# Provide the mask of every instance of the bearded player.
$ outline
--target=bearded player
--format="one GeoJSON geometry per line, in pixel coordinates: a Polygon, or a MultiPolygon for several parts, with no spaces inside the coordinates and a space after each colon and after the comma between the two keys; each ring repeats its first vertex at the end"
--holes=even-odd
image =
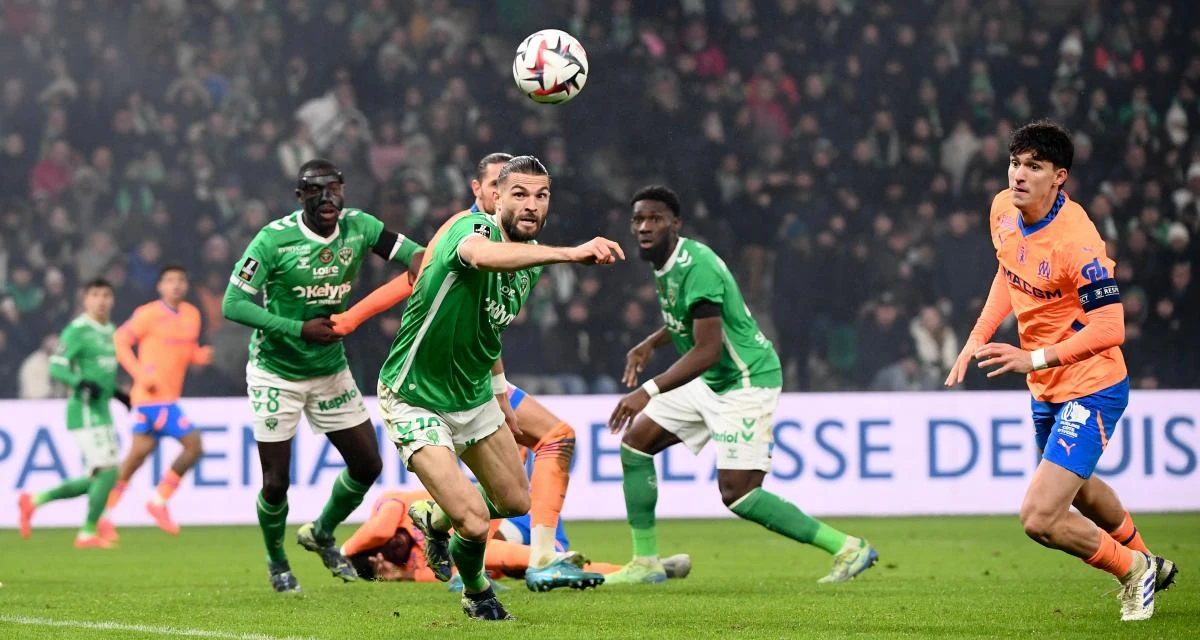
{"type": "Polygon", "coordinates": [[[980,316],[945,383],[947,387],[961,382],[973,357],[991,378],[1010,372],[1025,375],[1031,392],[1035,440],[1042,456],[1023,501],[1020,516],[1026,534],[1039,544],[1071,554],[1119,579],[1123,621],[1150,619],[1153,613],[1155,592],[1169,588],[1177,572],[1172,562],[1150,554],[1115,492],[1092,474],[1128,403],[1129,382],[1120,346],[1124,339],[1124,315],[1113,261],[1106,255],[1105,244],[1084,209],[1061,191],[1073,162],[1073,144],[1068,133],[1056,123],[1041,121],[1024,125],[1012,135],[1007,189],[994,197],[988,221],[999,268],[980,316]],[[999,325],[1012,312],[1016,312],[1021,347],[988,342],[999,325]]]}
{"type": "Polygon", "coordinates": [[[425,538],[425,557],[438,579],[449,580],[451,558],[464,581],[463,610],[469,617],[494,621],[511,618],[496,598],[484,572],[484,559],[490,520],[524,514],[530,506],[528,481],[512,434],[520,432],[507,396],[507,385],[489,375],[498,373],[502,332],[516,316],[540,277],[541,266],[555,263],[610,264],[623,255],[618,244],[600,237],[574,248],[548,247],[534,242],[547,220],[551,179],[541,162],[529,155],[510,159],[499,171],[496,216],[476,213],[457,219],[443,235],[417,283],[402,320],[401,328],[380,373],[379,400],[386,426],[408,469],[415,473],[436,502],[418,502],[409,510],[415,525],[425,538]],[[478,491],[458,466],[460,456],[481,483],[478,491]]]}
{"type": "MultiPolygon", "coordinates": [[[[575,445],[575,430],[521,389],[508,384],[503,380],[502,364],[494,368],[495,390],[505,389],[521,432],[515,435],[517,443],[532,450],[535,456],[531,481],[532,494],[529,516],[529,571],[523,572],[527,587],[534,591],[544,591],[563,586],[584,588],[602,580],[600,576],[588,571],[577,571],[558,562],[555,546],[556,534],[569,480],[569,473],[575,445]]],[[[499,172],[512,156],[505,153],[493,153],[482,158],[477,165],[477,174],[471,185],[475,200],[470,209],[455,215],[442,225],[429,244],[422,266],[423,270],[443,234],[461,217],[481,213],[494,216],[499,172]]],[[[378,288],[344,313],[332,316],[337,334],[346,336],[367,319],[399,304],[411,294],[413,285],[407,276],[402,275],[378,288]]]]}
{"type": "Polygon", "coordinates": [[[334,333],[330,315],[344,310],[354,280],[368,252],[410,266],[415,274],[422,247],[385,227],[376,217],[358,209],[344,207],[344,179],[341,171],[328,160],[314,159],[301,165],[295,194],[303,208],[267,225],[253,239],[232,273],[222,306],[225,318],[255,328],[251,341],[247,384],[264,484],[257,501],[258,518],[266,546],[270,581],[276,592],[300,590],[283,550],[293,438],[302,412],[315,433],[325,435],[341,454],[347,466],[334,482],[332,494],[317,520],[301,527],[296,540],[302,547],[319,555],[326,568],[347,582],[358,578],[352,566],[336,547],[333,529],[357,507],[382,470],[374,428],[358,388],[350,372],[340,336],[334,333]],[[266,307],[259,306],[252,298],[262,291],[266,307]]]}
{"type": "Polygon", "coordinates": [[[718,443],[717,480],[722,502],[735,514],[799,542],[811,544],[835,556],[831,572],[817,582],[836,583],[851,580],[877,563],[877,552],[865,540],[845,534],[808,515],[783,498],[762,488],[764,477],[770,471],[774,415],[782,385],[781,363],[770,341],[761,333],[725,263],[706,245],[680,235],[681,224],[679,196],[664,186],[645,187],[632,196],[632,230],[638,241],[639,257],[652,264],[665,325],[629,351],[623,380],[631,388],[656,348],[671,342],[681,357],[662,373],[650,379],[621,400],[610,417],[609,426],[614,433],[624,432],[620,453],[628,521],[632,530],[634,558],[624,569],[605,578],[608,584],[662,583],[668,577],[658,555],[655,516],[657,485],[653,456],[680,442],[697,454],[711,438],[718,443]]]}

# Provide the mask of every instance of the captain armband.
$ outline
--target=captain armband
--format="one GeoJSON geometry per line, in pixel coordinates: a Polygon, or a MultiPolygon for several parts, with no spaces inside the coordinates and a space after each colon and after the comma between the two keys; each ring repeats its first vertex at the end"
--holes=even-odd
{"type": "Polygon", "coordinates": [[[1079,288],[1078,292],[1080,304],[1086,313],[1107,305],[1121,302],[1119,287],[1115,279],[1109,278],[1090,283],[1079,288]]]}

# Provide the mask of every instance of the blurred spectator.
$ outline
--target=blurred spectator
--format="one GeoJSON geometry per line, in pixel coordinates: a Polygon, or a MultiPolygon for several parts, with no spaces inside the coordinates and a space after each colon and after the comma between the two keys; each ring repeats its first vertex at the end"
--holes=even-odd
{"type": "Polygon", "coordinates": [[[50,375],[50,358],[58,347],[58,336],[53,334],[45,337],[42,341],[40,348],[32,353],[22,362],[18,372],[19,384],[18,397],[22,399],[42,399],[65,396],[65,391],[60,384],[53,380],[50,375]]]}
{"type": "MultiPolygon", "coordinates": [[[[0,85],[0,375],[0,395],[17,392],[16,368],[69,320],[80,283],[103,274],[117,284],[116,319],[151,296],[159,267],[177,261],[189,268],[218,364],[190,381],[188,393],[239,393],[248,335],[220,318],[219,303],[234,260],[259,227],[297,208],[292,185],[299,165],[320,154],[336,160],[347,175],[347,205],[365,208],[422,242],[451,214],[469,205],[473,162],[492,151],[540,154],[554,175],[554,206],[545,241],[566,244],[604,233],[619,240],[628,232],[626,197],[642,183],[675,185],[688,205],[687,234],[711,243],[732,267],[749,304],[785,362],[787,389],[921,388],[946,364],[946,350],[970,330],[996,270],[985,216],[992,196],[1004,187],[1008,132],[1032,118],[1055,117],[1074,130],[1076,152],[1066,191],[1087,208],[1117,263],[1117,278],[1133,298],[1126,353],[1135,386],[1196,385],[1200,344],[1184,335],[1199,313],[1195,266],[1200,263],[1200,119],[1194,7],[1187,3],[1118,0],[857,2],[781,0],[665,3],[573,2],[554,13],[586,46],[596,70],[584,95],[561,109],[536,108],[507,81],[513,43],[532,26],[520,2],[497,21],[493,6],[476,0],[290,2],[26,2],[27,20],[0,24],[7,74],[0,85]]],[[[621,269],[584,279],[571,267],[554,267],[505,339],[513,373],[543,391],[612,391],[628,348],[658,325],[654,289],[621,269]]],[[[391,314],[365,325],[348,344],[364,390],[376,373],[399,316],[391,314]]],[[[392,274],[374,263],[361,273],[355,297],[392,274]]],[[[1019,376],[986,382],[972,371],[968,387],[1020,387],[1019,376]]],[[[1011,320],[995,339],[1013,339],[1011,320]]]]}

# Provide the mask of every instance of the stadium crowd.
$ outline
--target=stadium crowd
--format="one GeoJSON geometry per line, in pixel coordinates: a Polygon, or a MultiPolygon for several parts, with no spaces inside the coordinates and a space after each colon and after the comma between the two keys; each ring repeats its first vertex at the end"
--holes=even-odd
{"type": "MultiPolygon", "coordinates": [[[[249,331],[222,319],[219,305],[234,262],[258,227],[294,209],[296,167],[313,156],[330,157],[346,172],[347,200],[422,242],[450,215],[469,206],[474,163],[487,152],[533,153],[547,164],[555,180],[547,242],[564,243],[600,234],[628,243],[629,194],[644,183],[666,181],[685,198],[685,233],[709,242],[734,268],[750,305],[782,354],[788,390],[929,389],[939,385],[973,323],[996,268],[985,220],[991,197],[1006,186],[1007,134],[1030,118],[1053,117],[1073,130],[1077,154],[1066,190],[1087,208],[1116,258],[1126,315],[1126,356],[1135,387],[1195,387],[1200,373],[1200,344],[1186,329],[1200,320],[1200,100],[1200,5],[1191,2],[1088,0],[674,0],[553,3],[555,16],[519,0],[6,0],[0,22],[0,398],[61,396],[47,375],[57,333],[77,312],[77,286],[101,276],[117,285],[116,323],[152,297],[161,266],[185,265],[215,363],[189,379],[188,394],[241,394],[249,331]],[[522,36],[543,27],[561,27],[581,39],[592,69],[583,95],[561,107],[538,106],[517,93],[511,79],[511,57],[522,36]]],[[[505,337],[508,376],[534,392],[615,392],[626,350],[660,323],[650,268],[633,259],[607,271],[552,267],[505,337]]],[[[369,323],[347,342],[355,377],[369,390],[400,319],[397,309],[369,323]]],[[[398,272],[372,260],[357,284],[357,297],[398,272]]],[[[967,386],[1023,388],[1019,376],[991,385],[976,375],[967,386]]],[[[1016,341],[1011,319],[996,339],[1016,341]]]]}

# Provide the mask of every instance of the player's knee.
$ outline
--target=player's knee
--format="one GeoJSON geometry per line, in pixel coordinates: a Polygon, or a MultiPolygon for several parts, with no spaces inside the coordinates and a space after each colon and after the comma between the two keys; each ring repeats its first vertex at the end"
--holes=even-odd
{"type": "Polygon", "coordinates": [[[1026,535],[1040,544],[1048,545],[1054,536],[1054,530],[1059,518],[1053,514],[1034,508],[1023,508],[1020,515],[1022,526],[1026,535]]]}
{"type": "Polygon", "coordinates": [[[484,540],[487,536],[490,524],[486,507],[481,504],[478,508],[473,506],[457,516],[451,518],[454,529],[461,537],[472,540],[484,540]]]}
{"type": "Polygon", "coordinates": [[[753,475],[727,474],[718,472],[718,488],[723,504],[728,508],[732,508],[733,504],[740,500],[749,493],[760,486],[762,481],[760,477],[753,475]]]}
{"type": "Polygon", "coordinates": [[[528,491],[522,492],[515,492],[510,496],[506,496],[502,501],[493,501],[494,505],[499,512],[501,517],[506,518],[518,517],[528,513],[531,506],[531,498],[528,491]]]}
{"type": "Polygon", "coordinates": [[[268,504],[281,504],[286,498],[289,484],[286,479],[282,480],[278,479],[264,478],[261,494],[268,504]]]}
{"type": "Polygon", "coordinates": [[[721,485],[719,488],[720,495],[723,503],[727,508],[732,508],[732,506],[750,492],[754,487],[745,486],[740,484],[735,485],[721,485]]]}

